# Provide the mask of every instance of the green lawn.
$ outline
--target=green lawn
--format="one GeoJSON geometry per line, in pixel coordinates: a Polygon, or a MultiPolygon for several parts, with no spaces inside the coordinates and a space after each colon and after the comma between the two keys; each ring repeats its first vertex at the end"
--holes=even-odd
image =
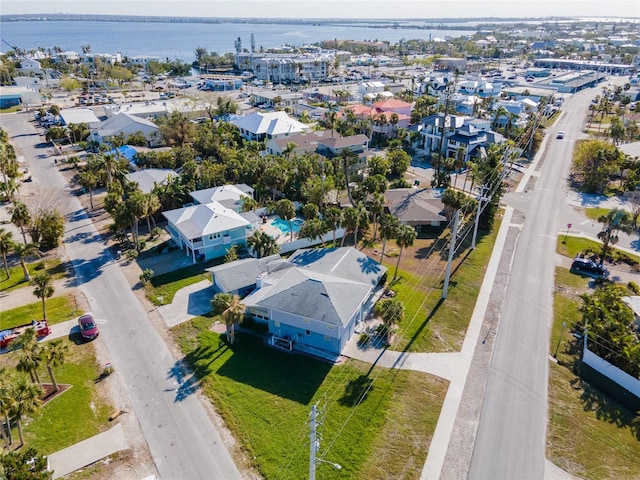
{"type": "MultiPolygon", "coordinates": [[[[76,344],[69,340],[65,340],[69,346],[69,352],[64,365],[53,368],[58,384],[68,384],[73,386],[43,406],[38,414],[29,419],[23,419],[23,428],[26,444],[34,447],[43,454],[50,454],[94,435],[109,428],[108,418],[113,409],[96,391],[95,380],[102,368],[96,363],[93,345],[89,343],[76,344]]],[[[8,353],[0,357],[0,366],[13,366],[17,360],[17,353],[8,353]]],[[[51,382],[45,365],[39,369],[39,375],[42,382],[47,383],[51,382]]],[[[17,429],[13,428],[13,437],[17,442],[18,436],[17,429]]]]}
{"type": "MultiPolygon", "coordinates": [[[[432,376],[413,372],[371,368],[366,364],[351,360],[341,365],[334,366],[302,356],[286,354],[265,347],[260,339],[240,333],[237,344],[229,347],[219,335],[209,331],[212,318],[198,317],[192,321],[174,328],[172,332],[196,375],[196,383],[212,401],[247,455],[264,478],[291,479],[306,478],[308,469],[308,419],[311,406],[317,403],[321,411],[322,423],[320,430],[323,439],[320,449],[322,458],[343,465],[339,472],[326,465],[318,466],[318,478],[363,479],[385,477],[389,471],[402,472],[402,478],[419,478],[447,388],[447,382],[432,376]]],[[[177,392],[177,401],[185,392],[177,392]]]]}
{"type": "MultiPolygon", "coordinates": [[[[556,251],[562,255],[573,258],[579,253],[589,249],[598,252],[602,251],[602,243],[600,242],[581,237],[567,236],[565,242],[565,235],[559,235],[558,237],[556,251]]],[[[614,247],[613,251],[618,252],[640,263],[640,256],[625,252],[621,252],[614,247]]]]}
{"type": "MultiPolygon", "coordinates": [[[[27,268],[32,276],[45,270],[55,280],[67,277],[66,265],[62,263],[59,259],[53,259],[51,260],[44,260],[29,264],[27,264],[27,268]]],[[[0,273],[0,292],[8,292],[16,289],[30,286],[29,282],[25,281],[23,271],[20,265],[9,268],[10,275],[8,279],[4,270],[4,265],[2,265],[2,270],[0,273]]]]}
{"type": "MultiPolygon", "coordinates": [[[[31,322],[34,319],[42,319],[42,302],[34,296],[35,303],[30,304],[13,309],[1,312],[0,319],[0,329],[6,329],[31,322]]],[[[79,315],[74,299],[73,295],[68,295],[64,296],[52,297],[46,300],[47,312],[47,319],[49,324],[54,324],[63,322],[71,319],[79,315]]]]}
{"type": "Polygon", "coordinates": [[[587,218],[594,220],[596,220],[602,216],[605,216],[610,210],[610,209],[595,207],[591,207],[593,208],[586,208],[585,210],[585,214],[587,218]]]}
{"type": "MultiPolygon", "coordinates": [[[[492,232],[480,238],[475,249],[465,259],[463,255],[455,259],[447,297],[444,303],[440,301],[442,293],[442,277],[437,275],[441,269],[432,269],[425,267],[425,271],[435,271],[436,275],[419,277],[400,270],[400,281],[392,287],[405,308],[405,319],[398,325],[397,342],[391,347],[395,350],[405,350],[415,352],[452,352],[460,350],[475,305],[486,267],[489,261],[499,226],[498,221],[492,232]]],[[[384,262],[392,274],[395,262],[384,262]]]]}
{"type": "Polygon", "coordinates": [[[22,110],[22,106],[17,105],[12,107],[4,109],[0,109],[0,114],[13,113],[18,112],[22,110]]]}
{"type": "Polygon", "coordinates": [[[577,295],[587,291],[588,280],[572,274],[565,268],[556,268],[556,287],[554,297],[554,321],[550,342],[550,350],[552,354],[558,349],[558,364],[550,363],[549,388],[549,419],[547,437],[547,456],[554,463],[570,473],[586,479],[637,479],[640,454],[640,412],[632,412],[612,399],[605,393],[577,374],[582,370],[578,345],[570,330],[571,326],[581,317],[578,308],[582,304],[577,295]]]}
{"type": "Polygon", "coordinates": [[[156,305],[167,304],[172,302],[176,292],[180,289],[206,279],[211,280],[211,274],[205,271],[206,269],[223,262],[225,258],[221,258],[213,261],[205,262],[162,274],[152,277],[150,281],[146,283],[144,287],[147,298],[156,305]],[[162,296],[162,302],[158,299],[162,296]]]}

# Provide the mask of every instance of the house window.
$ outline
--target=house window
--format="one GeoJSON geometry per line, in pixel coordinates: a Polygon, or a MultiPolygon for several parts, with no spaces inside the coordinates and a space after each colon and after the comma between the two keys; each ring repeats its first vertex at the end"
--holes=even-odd
{"type": "Polygon", "coordinates": [[[305,335],[309,336],[311,335],[311,331],[309,330],[305,330],[305,335]]]}
{"type": "Polygon", "coordinates": [[[327,335],[325,335],[324,338],[324,340],[328,342],[331,341],[331,337],[327,335]]]}
{"type": "Polygon", "coordinates": [[[192,240],[194,243],[197,242],[201,242],[202,240],[202,238],[201,237],[197,237],[192,240]]]}

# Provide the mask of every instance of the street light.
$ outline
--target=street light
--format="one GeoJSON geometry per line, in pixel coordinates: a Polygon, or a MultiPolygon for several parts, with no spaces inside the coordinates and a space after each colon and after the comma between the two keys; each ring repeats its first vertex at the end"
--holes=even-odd
{"type": "Polygon", "coordinates": [[[340,464],[328,461],[320,458],[316,458],[316,462],[321,463],[325,463],[330,465],[337,470],[341,470],[342,468],[342,466],[340,464]]]}

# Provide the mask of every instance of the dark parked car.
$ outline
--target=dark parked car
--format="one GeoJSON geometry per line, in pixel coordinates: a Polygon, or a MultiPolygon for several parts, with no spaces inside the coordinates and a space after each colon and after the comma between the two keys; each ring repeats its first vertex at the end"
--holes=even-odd
{"type": "Polygon", "coordinates": [[[79,327],[81,335],[83,338],[91,340],[96,338],[99,334],[98,328],[91,314],[86,314],[79,317],[78,322],[79,327]]]}
{"type": "Polygon", "coordinates": [[[604,267],[589,259],[581,258],[575,258],[572,264],[570,271],[574,273],[600,278],[604,278],[610,274],[604,267]]]}

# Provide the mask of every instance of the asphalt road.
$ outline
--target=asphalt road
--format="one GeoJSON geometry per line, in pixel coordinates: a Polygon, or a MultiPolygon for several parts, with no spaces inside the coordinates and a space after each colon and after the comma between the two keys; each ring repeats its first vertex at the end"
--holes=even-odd
{"type": "Polygon", "coordinates": [[[588,89],[565,100],[564,113],[555,126],[551,128],[540,159],[539,176],[533,176],[523,192],[507,194],[504,199],[507,204],[524,213],[525,219],[521,225],[512,225],[512,229],[520,230],[493,354],[469,475],[470,479],[504,480],[517,479],[542,479],[544,475],[547,411],[547,399],[550,325],[553,319],[554,252],[558,233],[566,229],[566,221],[571,215],[571,209],[566,205],[567,189],[567,174],[575,141],[583,136],[581,128],[587,106],[599,89],[588,89]],[[556,133],[561,130],[565,132],[565,139],[556,139],[556,133]]]}
{"type": "MultiPolygon", "coordinates": [[[[122,378],[159,473],[161,479],[231,479],[242,478],[225,446],[195,394],[196,385],[181,374],[165,343],[149,321],[146,313],[132,291],[130,286],[98,235],[92,223],[76,198],[71,196],[67,202],[68,216],[64,240],[67,254],[73,262],[77,283],[87,296],[96,319],[105,320],[101,333],[116,371],[122,378]]],[[[47,150],[34,147],[44,138],[39,136],[28,114],[3,115],[2,126],[9,134],[12,143],[29,162],[35,185],[48,189],[46,195],[69,195],[69,190],[56,166],[48,158],[37,158],[47,150]]]]}

